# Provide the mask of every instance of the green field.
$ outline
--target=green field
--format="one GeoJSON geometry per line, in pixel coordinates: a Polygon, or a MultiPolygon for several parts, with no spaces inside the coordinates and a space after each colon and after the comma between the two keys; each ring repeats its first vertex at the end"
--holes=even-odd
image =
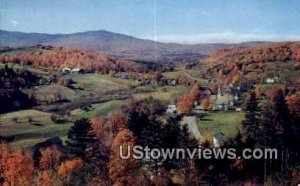
{"type": "Polygon", "coordinates": [[[37,143],[45,140],[54,136],[65,137],[67,132],[72,124],[71,123],[59,124],[55,124],[51,121],[49,113],[42,112],[37,110],[21,110],[23,111],[12,112],[5,114],[0,115],[0,136],[5,137],[14,136],[14,140],[9,144],[13,147],[20,147],[25,148],[30,147],[37,143]],[[30,117],[32,121],[30,123],[30,117]]]}
{"type": "Polygon", "coordinates": [[[59,94],[63,99],[72,100],[80,97],[81,96],[80,92],[77,92],[67,87],[56,84],[53,84],[49,85],[44,85],[36,87],[35,86],[35,91],[36,99],[40,101],[51,101],[56,99],[55,96],[57,96],[59,94]]]}
{"type": "Polygon", "coordinates": [[[136,86],[138,85],[134,82],[135,81],[116,78],[111,77],[107,75],[87,74],[83,74],[79,75],[68,75],[64,77],[69,78],[76,82],[75,87],[78,87],[85,90],[86,91],[100,92],[104,92],[124,88],[131,88],[132,86],[136,86]]]}
{"type": "Polygon", "coordinates": [[[111,112],[116,111],[117,111],[122,104],[126,102],[125,100],[111,100],[113,101],[103,102],[105,103],[92,104],[90,110],[76,109],[71,112],[71,115],[74,119],[83,118],[83,117],[88,118],[95,116],[104,115],[106,115],[111,112]]]}
{"type": "Polygon", "coordinates": [[[211,140],[211,138],[214,133],[221,132],[225,134],[226,136],[230,137],[234,137],[236,134],[244,117],[244,113],[242,112],[229,111],[225,112],[226,111],[222,111],[218,112],[210,112],[202,113],[202,117],[198,118],[198,119],[197,123],[200,134],[209,140],[211,140]]]}
{"type": "Polygon", "coordinates": [[[152,96],[153,98],[162,100],[163,101],[172,102],[173,100],[184,92],[185,92],[189,90],[189,87],[181,86],[166,86],[164,87],[153,88],[152,90],[153,92],[138,93],[133,96],[134,98],[138,100],[152,96]]]}

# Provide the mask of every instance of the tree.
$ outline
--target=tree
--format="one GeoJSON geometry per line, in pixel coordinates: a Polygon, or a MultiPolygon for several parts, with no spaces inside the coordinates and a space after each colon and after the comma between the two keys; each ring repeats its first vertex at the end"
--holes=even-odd
{"type": "Polygon", "coordinates": [[[298,117],[299,119],[300,115],[300,91],[297,91],[297,92],[286,97],[286,102],[288,106],[290,114],[294,116],[294,117],[298,117]]]}
{"type": "Polygon", "coordinates": [[[116,113],[112,113],[109,118],[107,124],[113,134],[114,137],[120,130],[124,129],[124,128],[126,124],[126,119],[121,113],[115,112],[116,113]]]}
{"type": "Polygon", "coordinates": [[[99,117],[93,117],[89,120],[91,121],[92,129],[93,133],[99,138],[101,136],[104,129],[105,128],[107,127],[107,120],[105,118],[99,117]]]}
{"type": "Polygon", "coordinates": [[[262,85],[257,85],[255,88],[255,93],[259,99],[260,98],[261,98],[264,93],[264,91],[262,85]]]}
{"type": "Polygon", "coordinates": [[[78,169],[80,169],[83,165],[83,163],[81,159],[80,158],[76,158],[74,159],[67,160],[63,162],[62,162],[60,166],[58,168],[58,174],[62,180],[68,180],[68,178],[70,178],[71,173],[77,170],[78,169]]]}
{"type": "Polygon", "coordinates": [[[246,108],[245,119],[242,123],[244,131],[244,135],[246,138],[247,142],[251,144],[251,145],[255,145],[258,132],[259,124],[259,110],[256,96],[255,92],[250,92],[250,94],[246,103],[246,108]]]}
{"type": "Polygon", "coordinates": [[[127,155],[128,151],[128,147],[130,147],[132,153],[132,149],[135,144],[136,146],[137,140],[136,138],[130,130],[126,129],[124,129],[118,133],[114,139],[111,149],[111,153],[110,158],[108,165],[109,173],[109,177],[113,184],[116,185],[133,185],[134,181],[134,179],[133,175],[139,166],[137,160],[130,156],[129,159],[122,159],[120,156],[120,147],[122,147],[122,153],[123,155],[127,155]]]}
{"type": "Polygon", "coordinates": [[[288,145],[292,132],[291,130],[290,119],[288,108],[286,104],[284,94],[282,90],[280,89],[274,88],[272,92],[271,98],[271,102],[270,106],[272,122],[276,129],[275,133],[277,141],[277,144],[282,147],[288,145]]]}
{"type": "Polygon", "coordinates": [[[210,107],[210,100],[207,98],[206,98],[202,100],[202,106],[204,110],[208,110],[210,107]]]}
{"type": "Polygon", "coordinates": [[[89,120],[85,118],[77,120],[76,119],[74,126],[71,127],[67,134],[68,138],[67,143],[67,149],[69,153],[70,154],[83,159],[84,160],[90,161],[91,157],[95,156],[95,152],[96,154],[98,150],[97,138],[95,134],[93,133],[93,129],[91,124],[89,120]]]}
{"type": "Polygon", "coordinates": [[[197,83],[195,83],[192,88],[190,93],[194,100],[197,101],[199,99],[200,95],[200,85],[197,83]]]}
{"type": "Polygon", "coordinates": [[[62,180],[58,177],[57,172],[54,172],[49,170],[45,170],[45,171],[38,172],[38,174],[36,180],[36,185],[39,186],[48,186],[59,185],[63,185],[62,180]]]}
{"type": "Polygon", "coordinates": [[[39,164],[40,164],[40,168],[43,170],[49,169],[56,170],[56,169],[60,162],[61,154],[62,154],[60,148],[56,146],[51,146],[46,148],[40,149],[41,156],[39,164]]]}
{"type": "Polygon", "coordinates": [[[177,103],[177,107],[178,111],[184,114],[188,114],[192,109],[194,105],[194,101],[193,97],[189,94],[184,94],[178,99],[177,103]]]}
{"type": "Polygon", "coordinates": [[[188,85],[189,83],[188,79],[186,75],[180,75],[179,77],[178,75],[178,80],[177,80],[179,85],[188,85]]]}
{"type": "Polygon", "coordinates": [[[11,152],[7,151],[5,153],[5,159],[2,154],[1,163],[1,176],[4,180],[4,183],[6,183],[9,185],[31,185],[32,178],[34,174],[34,168],[33,161],[30,155],[20,150],[19,150],[11,152]]]}
{"type": "Polygon", "coordinates": [[[275,140],[276,146],[276,147],[279,151],[281,156],[280,159],[280,164],[277,168],[281,171],[286,171],[290,164],[289,162],[295,158],[297,158],[297,154],[293,153],[299,149],[294,149],[294,141],[296,138],[292,129],[291,117],[290,117],[287,105],[286,104],[284,94],[282,90],[280,89],[275,89],[277,90],[273,92],[272,98],[270,102],[271,108],[270,106],[271,116],[271,121],[275,128],[275,132],[274,133],[276,141],[275,140]]]}

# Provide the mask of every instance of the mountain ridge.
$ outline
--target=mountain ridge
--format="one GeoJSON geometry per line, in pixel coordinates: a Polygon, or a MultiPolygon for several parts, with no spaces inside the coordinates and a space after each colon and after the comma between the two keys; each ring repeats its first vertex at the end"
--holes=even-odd
{"type": "Polygon", "coordinates": [[[241,47],[247,47],[267,44],[271,42],[260,41],[246,42],[237,44],[219,43],[209,43],[189,44],[171,43],[157,42],[147,39],[142,39],[124,34],[112,32],[105,30],[86,31],[68,34],[58,34],[36,33],[27,33],[16,31],[12,31],[0,30],[0,46],[3,47],[9,46],[10,47],[22,47],[40,44],[66,47],[82,49],[92,51],[96,51],[122,58],[133,60],[155,61],[157,56],[159,61],[180,61],[184,59],[191,60],[195,60],[201,58],[201,56],[206,55],[212,52],[219,50],[241,47]]]}

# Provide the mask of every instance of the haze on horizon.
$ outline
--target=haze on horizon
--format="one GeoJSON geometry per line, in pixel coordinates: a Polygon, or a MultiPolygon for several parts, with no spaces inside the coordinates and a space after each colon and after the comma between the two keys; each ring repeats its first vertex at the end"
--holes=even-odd
{"type": "Polygon", "coordinates": [[[281,0],[246,0],[242,1],[238,0],[191,0],[187,1],[183,0],[116,0],[112,1],[108,0],[88,0],[84,1],[78,0],[0,0],[0,29],[5,30],[14,31],[44,33],[72,33],[95,30],[105,30],[130,35],[135,37],[155,40],[166,42],[193,43],[213,43],[218,42],[227,43],[231,43],[251,41],[287,41],[300,40],[300,6],[298,0],[289,0],[285,1],[281,0]]]}

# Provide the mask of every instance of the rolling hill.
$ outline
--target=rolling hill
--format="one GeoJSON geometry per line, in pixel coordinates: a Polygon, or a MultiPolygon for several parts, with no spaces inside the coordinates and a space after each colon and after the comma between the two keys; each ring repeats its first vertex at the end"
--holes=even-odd
{"type": "Polygon", "coordinates": [[[157,42],[155,47],[155,42],[150,40],[141,39],[126,35],[103,30],[82,32],[70,34],[55,34],[33,33],[16,32],[0,30],[0,46],[4,47],[8,46],[13,47],[19,47],[37,45],[37,44],[58,46],[89,50],[102,52],[117,57],[133,60],[150,61],[154,61],[155,57],[159,61],[172,61],[193,60],[201,58],[202,56],[215,51],[225,49],[240,47],[248,47],[266,44],[268,42],[251,42],[236,44],[224,44],[220,43],[208,44],[196,44],[192,45],[172,43],[167,43],[157,42]]]}

